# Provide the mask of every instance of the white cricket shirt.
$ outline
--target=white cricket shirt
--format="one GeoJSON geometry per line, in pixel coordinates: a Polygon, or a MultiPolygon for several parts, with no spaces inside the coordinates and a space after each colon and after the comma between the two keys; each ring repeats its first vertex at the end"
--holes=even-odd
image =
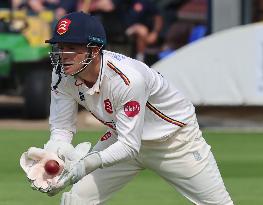
{"type": "Polygon", "coordinates": [[[118,141],[100,153],[104,165],[106,166],[122,160],[134,157],[139,151],[142,140],[159,140],[187,125],[187,124],[194,116],[195,109],[191,102],[188,100],[179,92],[160,74],[143,63],[120,54],[103,50],[100,72],[97,81],[92,88],[88,88],[82,81],[78,80],[71,76],[62,75],[60,83],[58,83],[60,76],[53,71],[52,78],[51,105],[50,112],[51,138],[60,140],[71,141],[72,133],[76,133],[76,126],[77,104],[79,103],[89,111],[92,115],[113,131],[117,135],[118,141]],[[62,129],[63,135],[59,134],[62,129]]]}

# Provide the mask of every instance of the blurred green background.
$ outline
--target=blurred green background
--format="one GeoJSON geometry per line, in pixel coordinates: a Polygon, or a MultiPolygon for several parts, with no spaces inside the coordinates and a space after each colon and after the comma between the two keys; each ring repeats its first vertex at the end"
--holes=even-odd
{"type": "MultiPolygon", "coordinates": [[[[263,142],[262,133],[243,133],[221,132],[213,132],[205,131],[204,136],[208,142],[212,147],[213,152],[217,161],[226,186],[236,204],[241,205],[258,205],[263,204],[263,163],[262,146],[263,142]]],[[[1,168],[0,177],[0,205],[34,205],[59,204],[61,194],[55,197],[51,197],[31,189],[22,170],[19,165],[19,159],[21,154],[31,146],[42,147],[44,143],[48,140],[49,131],[29,131],[0,130],[0,164],[1,168]]],[[[174,204],[185,205],[190,205],[192,204],[179,194],[169,185],[153,173],[147,170],[141,172],[134,180],[112,198],[107,204],[112,205],[161,205],[170,205],[174,204]]],[[[94,145],[96,141],[103,132],[99,131],[97,132],[79,132],[75,137],[74,144],[84,141],[91,141],[94,145]]]]}

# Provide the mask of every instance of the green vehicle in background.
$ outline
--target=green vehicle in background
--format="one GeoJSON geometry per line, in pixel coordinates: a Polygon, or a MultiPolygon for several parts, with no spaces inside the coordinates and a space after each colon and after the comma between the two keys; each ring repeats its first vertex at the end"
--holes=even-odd
{"type": "Polygon", "coordinates": [[[23,97],[24,112],[27,118],[45,118],[49,116],[50,94],[51,70],[49,56],[50,47],[43,42],[50,37],[51,30],[50,23],[46,21],[48,15],[28,16],[25,11],[12,11],[9,9],[0,9],[0,95],[15,96],[23,97]]]}

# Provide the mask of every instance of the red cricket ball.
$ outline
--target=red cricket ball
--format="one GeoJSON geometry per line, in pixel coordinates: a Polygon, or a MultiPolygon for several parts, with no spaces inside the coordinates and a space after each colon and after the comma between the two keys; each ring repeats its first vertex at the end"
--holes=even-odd
{"type": "Polygon", "coordinates": [[[55,160],[50,160],[46,162],[44,168],[47,173],[47,174],[51,175],[55,175],[58,174],[60,168],[59,163],[55,160]]]}

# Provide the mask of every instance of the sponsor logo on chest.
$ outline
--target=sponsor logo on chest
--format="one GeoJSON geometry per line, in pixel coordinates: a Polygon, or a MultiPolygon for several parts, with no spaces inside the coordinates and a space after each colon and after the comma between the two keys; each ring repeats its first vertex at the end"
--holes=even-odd
{"type": "Polygon", "coordinates": [[[124,110],[125,114],[129,117],[133,117],[137,115],[140,111],[140,106],[139,102],[135,101],[129,101],[131,102],[127,102],[124,106],[124,110]]]}

